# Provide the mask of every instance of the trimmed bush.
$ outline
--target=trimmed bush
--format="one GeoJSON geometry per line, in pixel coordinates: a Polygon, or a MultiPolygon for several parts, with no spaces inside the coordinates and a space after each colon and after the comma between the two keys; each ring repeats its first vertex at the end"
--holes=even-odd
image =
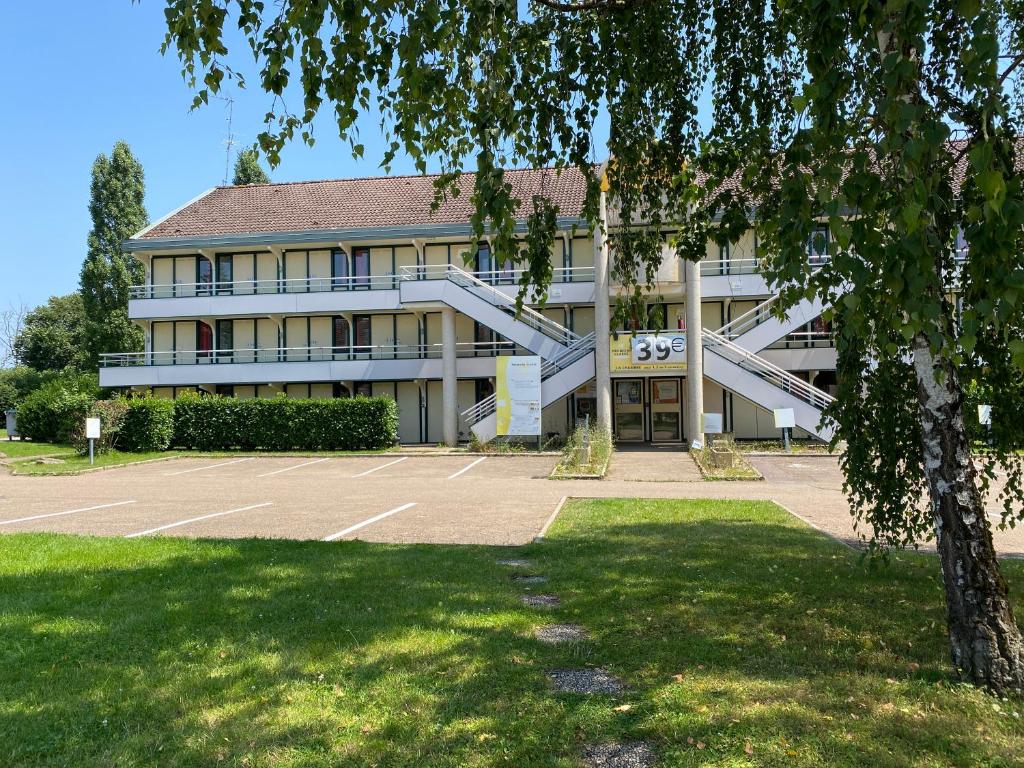
{"type": "MultiPolygon", "coordinates": [[[[96,401],[90,406],[86,416],[99,418],[101,423],[101,437],[94,442],[94,450],[96,454],[103,454],[119,447],[119,442],[128,408],[127,402],[120,398],[112,400],[96,401]]],[[[85,433],[84,419],[79,419],[71,431],[71,444],[81,455],[87,455],[89,446],[85,433]]]]}
{"type": "Polygon", "coordinates": [[[126,400],[126,411],[117,445],[119,449],[131,452],[154,452],[167,450],[171,443],[174,433],[174,417],[175,407],[173,401],[151,397],[139,397],[126,400]]]}
{"type": "Polygon", "coordinates": [[[174,446],[186,449],[211,450],[370,450],[390,447],[398,441],[398,413],[395,401],[386,397],[343,399],[290,399],[282,395],[272,399],[242,399],[186,394],[174,402],[174,446]]]}
{"type": "Polygon", "coordinates": [[[47,383],[25,396],[17,409],[18,429],[21,434],[33,440],[47,442],[70,443],[77,428],[84,428],[84,420],[92,407],[99,392],[95,376],[78,375],[74,376],[63,376],[47,383]]]}

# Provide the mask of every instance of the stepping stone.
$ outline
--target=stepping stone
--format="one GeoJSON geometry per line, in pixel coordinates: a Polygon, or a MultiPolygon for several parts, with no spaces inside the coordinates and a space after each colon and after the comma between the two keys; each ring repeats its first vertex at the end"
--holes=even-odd
{"type": "Polygon", "coordinates": [[[500,565],[511,567],[522,568],[530,567],[530,561],[523,559],[504,559],[496,561],[500,565]]]}
{"type": "Polygon", "coordinates": [[[625,691],[625,685],[621,680],[601,668],[584,668],[582,669],[558,669],[552,670],[548,673],[556,692],[582,694],[605,694],[612,695],[619,694],[625,691]]]}
{"type": "Polygon", "coordinates": [[[554,607],[560,605],[560,600],[557,596],[549,595],[521,595],[519,599],[527,606],[536,607],[554,607]]]}
{"type": "Polygon", "coordinates": [[[548,580],[546,576],[538,575],[515,574],[511,577],[513,581],[522,584],[537,584],[544,583],[548,580]]]}
{"type": "Polygon", "coordinates": [[[596,745],[590,745],[584,748],[583,757],[585,765],[589,768],[650,768],[656,763],[653,751],[645,742],[629,742],[623,743],[613,742],[608,744],[596,745]]]}
{"type": "Polygon", "coordinates": [[[536,639],[542,642],[553,644],[583,641],[589,638],[587,632],[582,626],[575,624],[553,624],[539,627],[535,632],[536,639]]]}

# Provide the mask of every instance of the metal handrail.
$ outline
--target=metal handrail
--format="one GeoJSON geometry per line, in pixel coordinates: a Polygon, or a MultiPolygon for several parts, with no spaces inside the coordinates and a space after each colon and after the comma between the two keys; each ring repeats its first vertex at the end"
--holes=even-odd
{"type": "MultiPolygon", "coordinates": [[[[541,381],[544,381],[585,356],[594,350],[596,334],[592,332],[580,338],[568,349],[545,362],[541,369],[541,381]]],[[[461,414],[467,425],[471,427],[489,416],[496,411],[496,394],[492,394],[473,405],[461,414]]]]}
{"type": "MultiPolygon", "coordinates": [[[[100,368],[146,366],[177,365],[241,364],[276,362],[312,362],[317,361],[435,359],[442,357],[443,343],[409,345],[362,345],[259,348],[255,347],[224,350],[175,350],[100,354],[100,368]]],[[[456,344],[456,356],[492,356],[508,350],[514,351],[516,346],[511,340],[481,342],[460,342],[456,344]],[[491,354],[481,355],[481,350],[491,354]]]]}
{"type": "Polygon", "coordinates": [[[312,293],[321,292],[390,289],[397,288],[400,277],[396,274],[353,276],[344,277],[312,276],[302,278],[193,282],[178,282],[167,284],[156,284],[134,285],[129,288],[129,297],[133,299],[168,298],[189,298],[197,296],[276,294],[285,293],[312,293]]]}
{"type": "MultiPolygon", "coordinates": [[[[491,285],[509,285],[518,284],[526,270],[518,268],[509,270],[475,271],[467,272],[482,281],[491,285]]],[[[594,267],[589,265],[584,267],[566,267],[553,269],[551,283],[594,282],[594,267]]],[[[417,269],[410,266],[405,268],[410,270],[417,269]]]]}
{"type": "Polygon", "coordinates": [[[756,258],[700,260],[701,276],[724,276],[758,274],[760,270],[760,260],[756,258]]]}
{"type": "MultiPolygon", "coordinates": [[[[182,282],[135,285],[129,287],[129,298],[134,299],[167,298],[188,298],[197,296],[274,294],[285,293],[309,293],[337,291],[395,289],[402,278],[397,272],[383,275],[351,276],[344,277],[322,276],[310,276],[302,278],[192,282],[182,282]]],[[[594,268],[590,266],[558,268],[553,270],[552,283],[593,282],[594,268]]],[[[483,281],[492,284],[517,284],[526,270],[514,269],[471,273],[483,281]]],[[[407,266],[399,269],[416,270],[420,267],[407,266]]]]}
{"type": "Polygon", "coordinates": [[[716,333],[729,339],[734,339],[763,322],[765,314],[770,315],[772,307],[779,297],[775,295],[735,318],[718,329],[716,333]]]}
{"type": "Polygon", "coordinates": [[[527,306],[517,308],[515,300],[464,270],[450,264],[444,265],[405,266],[401,268],[401,280],[446,279],[468,290],[473,291],[497,308],[509,313],[559,343],[568,346],[580,338],[568,329],[527,306]],[[440,277],[429,277],[439,273],[440,277]]]}
{"type": "Polygon", "coordinates": [[[744,349],[716,332],[702,328],[702,338],[705,349],[709,349],[744,369],[777,386],[819,410],[834,402],[835,398],[765,359],[744,349]]]}

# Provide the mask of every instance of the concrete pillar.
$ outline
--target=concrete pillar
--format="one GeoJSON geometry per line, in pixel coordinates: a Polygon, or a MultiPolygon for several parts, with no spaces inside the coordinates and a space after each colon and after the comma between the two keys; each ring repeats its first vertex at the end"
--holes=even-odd
{"type": "Polygon", "coordinates": [[[456,314],[454,309],[446,307],[442,309],[442,353],[443,389],[442,408],[443,440],[446,445],[453,446],[457,445],[458,430],[456,333],[456,314]]]}
{"type": "Polygon", "coordinates": [[[600,201],[600,219],[594,231],[595,335],[596,422],[609,433],[612,428],[612,398],[610,378],[610,330],[609,286],[610,254],[605,229],[607,225],[607,210],[606,193],[602,191],[600,201]]]}
{"type": "Polygon", "coordinates": [[[687,352],[687,394],[688,398],[687,425],[691,447],[702,448],[704,443],[703,422],[703,350],[701,334],[702,326],[702,298],[700,264],[689,260],[685,260],[686,294],[685,304],[687,352]]]}

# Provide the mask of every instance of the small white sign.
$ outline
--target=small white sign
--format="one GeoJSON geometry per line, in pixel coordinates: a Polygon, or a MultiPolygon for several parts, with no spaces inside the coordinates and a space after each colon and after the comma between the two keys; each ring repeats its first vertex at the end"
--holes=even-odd
{"type": "Polygon", "coordinates": [[[978,415],[979,423],[984,426],[991,426],[991,414],[992,406],[987,404],[978,405],[978,415]]]}
{"type": "Polygon", "coordinates": [[[777,429],[791,428],[795,428],[795,413],[793,409],[789,408],[773,409],[775,425],[777,429]]]}
{"type": "Polygon", "coordinates": [[[723,430],[723,414],[719,413],[703,413],[704,423],[704,432],[707,434],[722,434],[723,430]]]}
{"type": "Polygon", "coordinates": [[[636,335],[631,340],[632,362],[636,364],[662,364],[671,363],[686,364],[686,339],[684,334],[636,335]]]}
{"type": "Polygon", "coordinates": [[[101,435],[101,423],[99,418],[86,418],[86,439],[99,439],[101,435]]]}

